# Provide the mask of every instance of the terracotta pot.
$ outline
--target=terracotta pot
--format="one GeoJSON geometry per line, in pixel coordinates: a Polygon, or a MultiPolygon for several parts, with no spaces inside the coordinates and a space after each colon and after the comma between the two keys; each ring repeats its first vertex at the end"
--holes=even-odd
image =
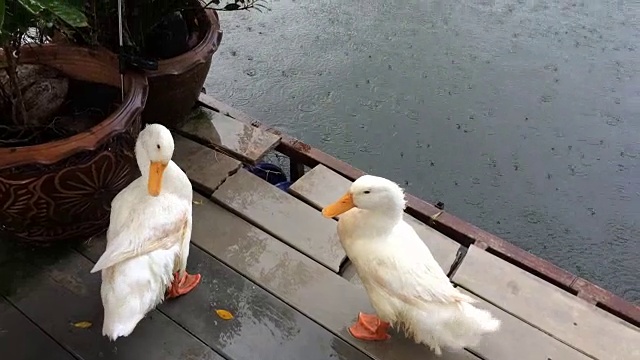
{"type": "Polygon", "coordinates": [[[146,71],[149,84],[149,94],[143,116],[143,122],[148,123],[160,123],[170,128],[174,128],[184,121],[196,102],[203,86],[210,68],[213,55],[217,50],[222,38],[222,33],[217,12],[211,9],[202,9],[197,15],[201,41],[193,49],[175,58],[159,61],[158,69],[154,71],[146,71]]]}
{"type": "MultiPolygon", "coordinates": [[[[0,238],[13,237],[27,242],[43,244],[54,242],[87,239],[102,232],[108,227],[111,201],[117,194],[139,175],[134,153],[134,144],[141,127],[141,115],[147,97],[148,85],[144,76],[132,74],[125,76],[125,99],[119,108],[103,121],[89,130],[71,137],[35,146],[7,148],[0,148],[0,238]]],[[[43,46],[24,47],[21,51],[20,63],[42,64],[56,68],[71,78],[105,84],[120,88],[117,57],[105,50],[93,50],[66,45],[48,44],[43,46]]]]}

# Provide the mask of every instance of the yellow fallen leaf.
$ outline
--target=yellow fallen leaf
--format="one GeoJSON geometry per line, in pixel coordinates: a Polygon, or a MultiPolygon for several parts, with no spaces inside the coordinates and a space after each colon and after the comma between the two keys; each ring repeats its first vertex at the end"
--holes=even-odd
{"type": "Polygon", "coordinates": [[[81,321],[79,322],[73,323],[72,325],[77,328],[86,329],[91,327],[92,325],[92,323],[88,321],[81,321]]]}
{"type": "Polygon", "coordinates": [[[192,200],[193,204],[200,205],[202,204],[202,201],[200,200],[193,200],[193,202],[192,200]]]}
{"type": "Polygon", "coordinates": [[[216,312],[219,317],[225,320],[230,320],[234,318],[234,316],[229,311],[220,309],[216,309],[216,312]]]}

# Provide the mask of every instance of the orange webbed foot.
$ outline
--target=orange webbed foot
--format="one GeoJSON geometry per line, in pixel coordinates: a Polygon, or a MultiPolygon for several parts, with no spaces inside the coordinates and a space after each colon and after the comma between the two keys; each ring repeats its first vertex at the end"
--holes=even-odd
{"type": "Polygon", "coordinates": [[[381,320],[381,319],[374,315],[359,313],[357,322],[349,328],[349,331],[352,336],[357,339],[367,341],[382,341],[387,340],[391,337],[387,332],[390,325],[389,323],[381,320]]]}
{"type": "Polygon", "coordinates": [[[168,299],[177,297],[186,294],[192,290],[200,283],[201,279],[201,274],[191,274],[185,273],[184,277],[180,278],[179,272],[174,273],[174,274],[174,279],[166,293],[165,298],[168,299]]]}

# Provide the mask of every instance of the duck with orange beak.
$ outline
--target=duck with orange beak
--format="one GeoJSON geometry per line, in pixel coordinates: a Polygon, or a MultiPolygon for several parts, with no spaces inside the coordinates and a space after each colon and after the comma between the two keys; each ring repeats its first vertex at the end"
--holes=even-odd
{"type": "Polygon", "coordinates": [[[159,124],[150,124],[142,130],[136,142],[135,153],[141,176],[120,192],[113,200],[107,238],[106,250],[90,272],[102,271],[101,295],[104,309],[103,334],[112,340],[129,335],[144,316],[166,298],[173,298],[187,293],[196,287],[201,279],[200,274],[190,275],[186,271],[192,228],[192,186],[185,173],[171,160],[174,149],[174,142],[170,130],[159,124]]]}
{"type": "Polygon", "coordinates": [[[369,175],[365,175],[356,180],[345,195],[335,202],[324,208],[322,212],[325,217],[332,218],[339,216],[337,229],[339,238],[348,257],[354,266],[377,315],[359,313],[357,322],[348,329],[354,338],[367,341],[380,341],[389,339],[388,328],[392,326],[404,330],[405,334],[416,342],[426,344],[437,355],[442,355],[442,346],[457,350],[477,344],[483,334],[497,331],[501,323],[488,312],[473,306],[474,299],[462,293],[454,287],[425,244],[410,225],[403,220],[405,204],[404,192],[397,184],[387,179],[369,175]]]}

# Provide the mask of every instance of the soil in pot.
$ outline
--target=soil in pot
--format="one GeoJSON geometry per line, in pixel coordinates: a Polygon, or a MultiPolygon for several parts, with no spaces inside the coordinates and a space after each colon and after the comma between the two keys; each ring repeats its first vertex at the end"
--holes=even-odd
{"type": "Polygon", "coordinates": [[[145,45],[142,51],[144,57],[162,60],[169,59],[183,54],[195,47],[199,41],[198,37],[200,33],[195,26],[195,16],[191,15],[192,10],[186,10],[183,12],[177,12],[164,17],[160,22],[153,27],[145,37],[145,45]]]}
{"type": "MultiPolygon", "coordinates": [[[[28,111],[29,121],[28,125],[16,124],[13,120],[12,107],[6,99],[0,100],[0,130],[0,147],[16,147],[37,145],[70,137],[90,129],[98,124],[119,107],[121,102],[119,89],[111,86],[68,78],[55,69],[40,65],[21,65],[17,68],[25,103],[25,107],[28,111]]],[[[5,83],[6,75],[0,77],[0,82],[5,83]]]]}

